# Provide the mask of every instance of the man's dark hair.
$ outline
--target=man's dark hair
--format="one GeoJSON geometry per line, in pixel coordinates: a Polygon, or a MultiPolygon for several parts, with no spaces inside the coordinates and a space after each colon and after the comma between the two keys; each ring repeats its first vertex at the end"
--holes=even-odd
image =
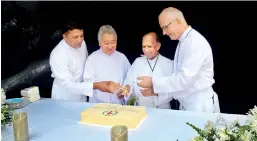
{"type": "Polygon", "coordinates": [[[63,34],[69,31],[70,30],[78,29],[81,30],[83,29],[83,26],[80,24],[73,21],[72,22],[68,22],[64,24],[62,31],[63,34]]]}

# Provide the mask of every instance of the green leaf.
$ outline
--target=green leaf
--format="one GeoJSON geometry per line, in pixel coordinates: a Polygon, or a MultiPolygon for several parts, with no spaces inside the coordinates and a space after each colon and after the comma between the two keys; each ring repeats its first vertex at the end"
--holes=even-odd
{"type": "Polygon", "coordinates": [[[194,125],[187,122],[186,123],[186,124],[193,128],[201,137],[205,137],[205,135],[202,129],[199,128],[195,126],[194,125]]]}
{"type": "Polygon", "coordinates": [[[254,138],[253,136],[253,141],[257,141],[257,136],[256,134],[254,138]]]}
{"type": "Polygon", "coordinates": [[[130,98],[128,101],[128,105],[134,105],[134,103],[136,100],[136,98],[134,97],[130,98]]]}
{"type": "Polygon", "coordinates": [[[239,134],[242,134],[243,135],[246,130],[250,130],[251,127],[248,125],[244,125],[240,127],[239,130],[239,134]]]}

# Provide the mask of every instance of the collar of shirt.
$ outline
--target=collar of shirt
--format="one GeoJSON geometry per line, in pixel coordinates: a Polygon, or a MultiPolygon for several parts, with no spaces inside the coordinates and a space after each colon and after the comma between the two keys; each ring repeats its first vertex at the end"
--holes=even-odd
{"type": "Polygon", "coordinates": [[[179,39],[180,42],[184,40],[186,37],[186,36],[188,33],[192,28],[190,25],[184,32],[179,39]]]}
{"type": "Polygon", "coordinates": [[[157,56],[153,59],[152,60],[148,59],[148,61],[149,61],[151,65],[155,63],[158,56],[158,53],[157,56]]]}

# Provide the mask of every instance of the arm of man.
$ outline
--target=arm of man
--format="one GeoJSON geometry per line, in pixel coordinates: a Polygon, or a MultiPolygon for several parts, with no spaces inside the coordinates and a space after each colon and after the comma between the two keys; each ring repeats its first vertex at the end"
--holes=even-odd
{"type": "Polygon", "coordinates": [[[83,77],[84,82],[91,83],[93,84],[93,89],[97,89],[103,92],[114,93],[114,92],[116,89],[121,87],[120,85],[114,82],[110,81],[99,81],[97,80],[95,72],[96,72],[93,60],[95,59],[91,56],[89,56],[85,64],[84,70],[83,77]]]}
{"type": "Polygon", "coordinates": [[[124,82],[123,85],[125,88],[126,94],[123,90],[121,94],[125,96],[124,97],[125,101],[128,101],[134,93],[133,91],[134,91],[133,87],[134,87],[135,76],[135,72],[136,60],[134,62],[129,68],[124,82]]]}
{"type": "MultiPolygon", "coordinates": [[[[161,105],[161,104],[170,102],[175,97],[171,94],[173,93],[160,93],[156,96],[158,97],[155,97],[155,100],[157,104],[157,106],[161,105]]],[[[163,70],[162,72],[164,73],[161,75],[166,76],[171,76],[174,71],[173,65],[174,67],[174,61],[169,59],[168,59],[164,61],[162,65],[164,67],[162,68],[163,70]]]]}
{"type": "Polygon", "coordinates": [[[68,60],[66,55],[59,53],[60,54],[55,54],[50,56],[50,62],[51,70],[56,80],[60,84],[67,88],[70,92],[77,94],[88,96],[90,96],[91,98],[93,91],[93,83],[91,82],[77,82],[73,81],[73,78],[71,72],[69,71],[68,60]]]}
{"type": "Polygon", "coordinates": [[[97,89],[103,92],[106,92],[113,93],[115,89],[119,88],[120,86],[120,85],[115,83],[111,81],[102,81],[100,82],[93,82],[93,89],[97,89]]]}
{"type": "Polygon", "coordinates": [[[153,77],[152,80],[153,84],[154,92],[159,93],[172,93],[182,91],[187,89],[191,87],[194,83],[195,78],[198,74],[208,53],[207,49],[208,49],[205,44],[199,44],[195,42],[197,41],[191,41],[190,46],[188,46],[187,50],[184,56],[180,71],[176,73],[174,73],[170,76],[166,77],[153,77]]]}

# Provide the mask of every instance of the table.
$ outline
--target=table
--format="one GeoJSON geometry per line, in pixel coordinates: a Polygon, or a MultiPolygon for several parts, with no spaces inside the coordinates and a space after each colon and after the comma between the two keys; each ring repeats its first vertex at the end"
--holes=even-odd
{"type": "MultiPolygon", "coordinates": [[[[48,99],[42,99],[36,102],[26,105],[24,108],[16,110],[15,112],[27,112],[28,116],[28,120],[30,141],[110,141],[110,128],[100,127],[95,127],[78,123],[80,120],[80,113],[88,108],[93,106],[94,103],[77,102],[67,101],[48,99]]],[[[128,133],[129,141],[188,141],[189,139],[197,134],[193,129],[186,124],[187,121],[203,129],[205,123],[209,120],[216,121],[216,118],[221,115],[229,122],[238,119],[241,123],[248,119],[246,115],[223,114],[213,113],[199,113],[187,111],[180,111],[167,109],[163,109],[147,108],[147,112],[148,116],[140,127],[137,131],[129,131],[128,133]]],[[[14,139],[12,132],[12,126],[5,128],[2,127],[2,135],[3,141],[13,141],[14,139]]]]}

